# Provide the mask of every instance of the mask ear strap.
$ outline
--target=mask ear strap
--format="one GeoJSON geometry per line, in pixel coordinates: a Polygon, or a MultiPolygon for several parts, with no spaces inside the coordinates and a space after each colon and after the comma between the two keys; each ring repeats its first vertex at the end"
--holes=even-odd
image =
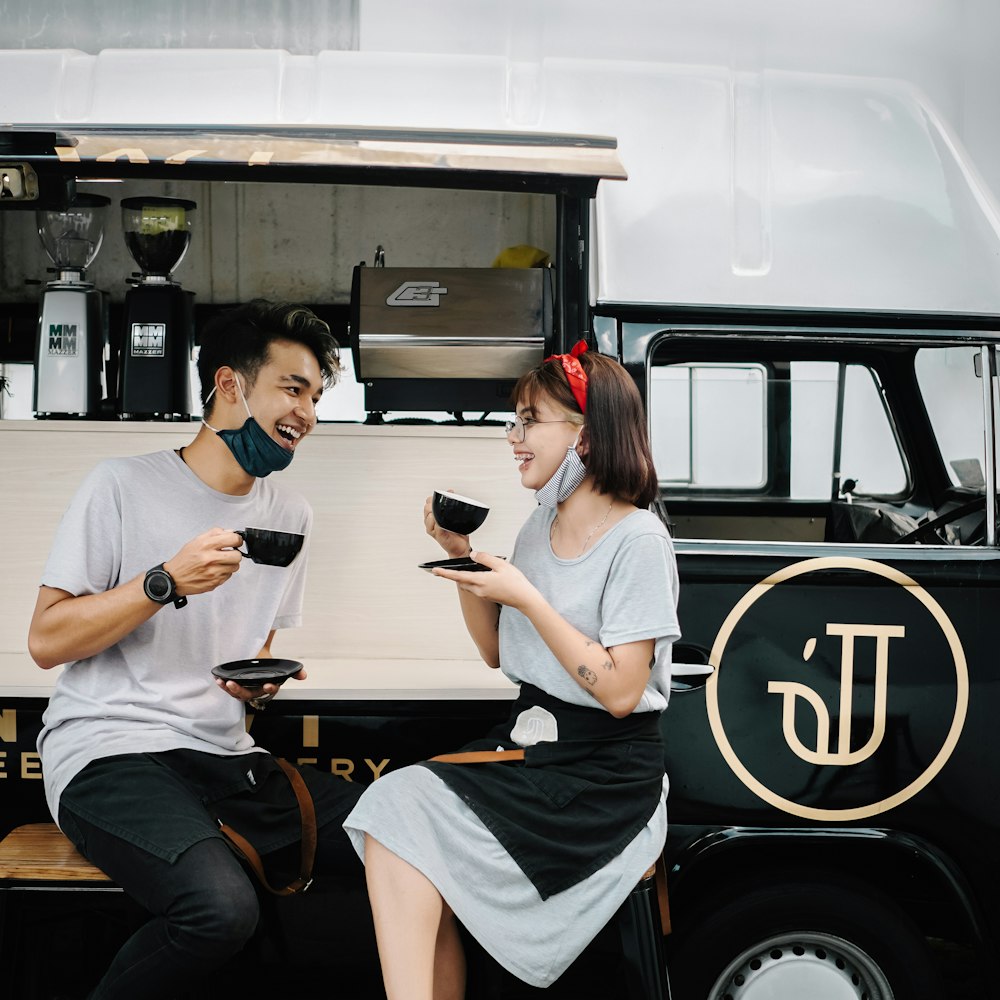
{"type": "Polygon", "coordinates": [[[248,417],[252,419],[252,414],[249,408],[238,374],[234,373],[239,391],[247,413],[248,417]]]}
{"type": "MultiPolygon", "coordinates": [[[[240,394],[249,418],[253,419],[251,413],[239,380],[239,376],[234,373],[240,394]]],[[[204,401],[206,407],[216,392],[217,386],[214,386],[204,401]]],[[[220,432],[206,421],[203,416],[202,419],[206,426],[217,433],[220,432]]]]}
{"type": "Polygon", "coordinates": [[[543,363],[554,360],[560,361],[571,391],[582,413],[586,413],[588,377],[577,358],[587,350],[587,343],[582,339],[576,343],[568,354],[553,355],[544,359],[543,363]]]}

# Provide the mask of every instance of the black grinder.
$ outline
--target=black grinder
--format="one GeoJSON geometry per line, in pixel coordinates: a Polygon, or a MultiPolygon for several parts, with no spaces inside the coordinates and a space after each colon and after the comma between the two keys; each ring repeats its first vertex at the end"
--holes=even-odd
{"type": "Polygon", "coordinates": [[[133,197],[121,200],[125,243],[142,272],[129,279],[133,287],[126,293],[120,357],[118,408],[123,417],[137,419],[189,419],[191,411],[190,365],[194,343],[194,295],[172,280],[171,274],[184,257],[190,242],[192,218],[197,203],[188,200],[160,197],[133,197]]]}

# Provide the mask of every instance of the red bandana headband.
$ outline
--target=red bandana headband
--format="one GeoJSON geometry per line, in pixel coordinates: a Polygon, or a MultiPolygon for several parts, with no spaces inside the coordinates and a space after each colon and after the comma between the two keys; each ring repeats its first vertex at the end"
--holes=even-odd
{"type": "Polygon", "coordinates": [[[586,414],[586,405],[588,378],[577,358],[588,349],[585,341],[581,339],[571,349],[570,353],[554,355],[545,358],[543,363],[553,360],[560,361],[573,395],[582,413],[586,414]]]}

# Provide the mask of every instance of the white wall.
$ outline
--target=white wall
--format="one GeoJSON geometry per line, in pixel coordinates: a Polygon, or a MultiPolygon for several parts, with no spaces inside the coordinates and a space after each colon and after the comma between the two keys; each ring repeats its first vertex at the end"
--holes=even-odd
{"type": "Polygon", "coordinates": [[[282,49],[294,54],[314,52],[318,49],[357,48],[359,0],[211,0],[173,0],[169,3],[152,3],[147,0],[31,0],[30,4],[15,0],[0,0],[0,48],[70,48],[93,53],[108,48],[255,48],[282,49]]]}
{"type": "MultiPolygon", "coordinates": [[[[462,622],[454,586],[417,568],[420,563],[445,557],[422,527],[423,500],[436,488],[452,489],[492,504],[486,523],[473,537],[476,546],[499,555],[509,555],[518,527],[535,506],[533,494],[521,488],[509,447],[498,428],[319,426],[280,477],[285,485],[302,493],[314,507],[315,523],[310,545],[309,584],[302,628],[279,633],[273,648],[275,655],[303,660],[311,677],[299,688],[310,697],[508,697],[513,686],[481,662],[462,622]]],[[[0,429],[0,548],[5,560],[0,580],[0,685],[8,695],[46,695],[59,672],[37,669],[27,655],[27,631],[44,563],[61,513],[84,476],[100,458],[179,447],[189,442],[198,427],[188,424],[7,421],[0,429]]]]}

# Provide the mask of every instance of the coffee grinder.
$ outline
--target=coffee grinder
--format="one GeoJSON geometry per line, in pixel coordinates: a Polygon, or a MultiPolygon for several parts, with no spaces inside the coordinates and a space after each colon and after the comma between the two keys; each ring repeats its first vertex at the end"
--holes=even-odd
{"type": "Polygon", "coordinates": [[[41,300],[36,348],[33,411],[38,418],[100,416],[106,387],[105,363],[108,359],[107,294],[85,279],[85,272],[97,255],[103,240],[105,210],[111,199],[98,195],[77,193],[67,208],[60,210],[40,210],[36,212],[37,230],[43,246],[54,266],[48,270],[58,276],[46,284],[41,300]]]}
{"type": "Polygon", "coordinates": [[[119,409],[123,417],[141,419],[189,419],[191,411],[190,365],[194,343],[193,295],[171,279],[171,274],[184,257],[191,239],[192,217],[197,205],[193,201],[162,197],[135,197],[122,200],[124,240],[141,271],[128,280],[133,286],[125,296],[119,379],[119,409]]]}

